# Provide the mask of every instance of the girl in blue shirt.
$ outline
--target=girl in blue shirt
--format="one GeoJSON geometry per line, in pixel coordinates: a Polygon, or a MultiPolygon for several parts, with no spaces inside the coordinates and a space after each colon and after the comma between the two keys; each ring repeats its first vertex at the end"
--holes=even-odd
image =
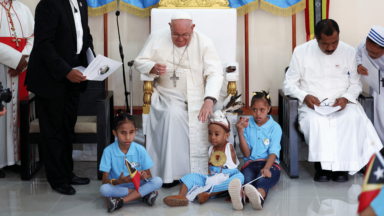
{"type": "Polygon", "coordinates": [[[135,126],[134,117],[119,110],[117,115],[115,118],[115,123],[113,133],[117,139],[116,141],[104,149],[103,155],[100,164],[99,170],[103,172],[102,179],[102,185],[100,189],[101,194],[107,198],[107,207],[109,212],[119,209],[126,203],[136,199],[142,197],[143,201],[152,206],[158,195],[157,191],[163,184],[162,179],[158,177],[152,177],[150,169],[153,165],[153,162],[143,146],[133,142],[137,129],[135,126]],[[140,188],[136,191],[125,162],[125,157],[140,174],[140,188]]]}
{"type": "MultiPolygon", "coordinates": [[[[280,143],[282,132],[280,125],[274,121],[270,115],[272,109],[270,95],[264,91],[253,93],[251,104],[252,116],[249,120],[241,119],[237,122],[236,127],[238,131],[240,143],[240,149],[244,156],[244,160],[245,164],[241,171],[244,176],[244,191],[254,209],[262,209],[266,197],[268,193],[268,189],[274,186],[278,181],[280,177],[279,156],[280,150],[281,148],[280,143]],[[248,183],[261,176],[263,177],[249,184],[248,183]]],[[[239,197],[238,199],[232,199],[233,205],[236,210],[241,210],[243,206],[239,197]]],[[[243,193],[238,181],[231,182],[230,187],[236,187],[243,193]]]]}

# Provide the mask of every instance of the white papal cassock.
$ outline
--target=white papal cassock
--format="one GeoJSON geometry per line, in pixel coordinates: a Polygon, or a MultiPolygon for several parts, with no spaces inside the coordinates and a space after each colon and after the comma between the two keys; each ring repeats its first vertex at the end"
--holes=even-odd
{"type": "Polygon", "coordinates": [[[167,28],[151,33],[143,49],[135,61],[135,67],[141,74],[153,75],[149,73],[156,63],[167,64],[166,74],[155,79],[154,84],[154,93],[152,94],[150,111],[147,124],[147,138],[146,143],[148,152],[154,162],[151,172],[156,176],[161,177],[165,183],[170,183],[189,173],[198,173],[207,174],[208,157],[207,153],[209,148],[207,123],[198,122],[198,115],[204,102],[204,98],[209,96],[218,99],[223,81],[223,71],[220,59],[211,39],[201,33],[195,29],[187,49],[176,72],[178,78],[175,88],[171,78],[186,47],[179,48],[173,45],[170,28],[167,28]]]}
{"type": "Polygon", "coordinates": [[[301,130],[305,137],[306,142],[309,146],[309,151],[308,160],[314,162],[321,162],[322,169],[334,171],[349,171],[349,174],[353,174],[360,170],[369,160],[371,156],[382,148],[382,144],[372,124],[366,115],[362,107],[357,101],[357,99],[362,90],[362,85],[359,78],[356,67],[356,53],[354,48],[340,41],[336,50],[332,55],[326,55],[320,49],[316,40],[312,40],[297,47],[294,52],[282,87],[285,94],[299,99],[299,122],[301,130]],[[325,116],[320,115],[303,103],[304,99],[307,94],[315,96],[321,101],[328,98],[327,102],[333,102],[340,97],[344,97],[351,101],[347,105],[344,110],[325,116]]]}
{"type": "MultiPolygon", "coordinates": [[[[11,18],[12,18],[17,36],[26,40],[26,44],[25,47],[21,53],[13,48],[5,44],[0,42],[0,80],[5,88],[10,88],[13,94],[12,101],[6,104],[5,106],[7,110],[6,116],[0,117],[0,168],[9,165],[15,164],[19,158],[18,154],[19,150],[19,139],[18,116],[18,100],[19,102],[18,93],[19,85],[24,85],[24,83],[18,83],[18,77],[11,77],[8,73],[9,68],[15,69],[18,65],[23,54],[24,55],[29,55],[32,49],[33,43],[34,19],[28,7],[21,3],[15,0],[12,1],[11,18]]],[[[10,20],[7,15],[8,12],[0,5],[0,37],[14,37],[10,20]]],[[[10,1],[0,0],[1,2],[5,3],[6,7],[9,8],[10,1]]]]}

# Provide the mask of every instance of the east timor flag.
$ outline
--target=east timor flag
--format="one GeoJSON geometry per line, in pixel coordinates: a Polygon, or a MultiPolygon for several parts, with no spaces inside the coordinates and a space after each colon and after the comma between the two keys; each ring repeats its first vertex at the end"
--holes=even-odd
{"type": "Polygon", "coordinates": [[[131,179],[135,187],[137,192],[138,192],[138,190],[140,186],[140,173],[136,170],[138,169],[134,168],[128,160],[129,159],[125,158],[125,163],[130,174],[131,179]]]}
{"type": "Polygon", "coordinates": [[[328,19],[329,11],[329,0],[306,0],[305,19],[307,37],[307,41],[314,39],[315,33],[315,27],[318,22],[324,19],[328,19]]]}
{"type": "MultiPolygon", "coordinates": [[[[359,202],[358,213],[359,213],[369,206],[371,202],[379,193],[384,184],[384,164],[382,164],[378,157],[378,155],[373,155],[368,164],[363,183],[362,190],[361,194],[359,198],[359,202]]],[[[379,154],[381,153],[376,153],[379,154]]]]}

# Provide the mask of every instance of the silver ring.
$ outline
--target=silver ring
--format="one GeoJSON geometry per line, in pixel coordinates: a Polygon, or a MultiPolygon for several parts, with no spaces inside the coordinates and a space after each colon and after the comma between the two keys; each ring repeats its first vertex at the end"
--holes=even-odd
{"type": "Polygon", "coordinates": [[[159,74],[159,71],[157,71],[157,74],[159,74]]]}

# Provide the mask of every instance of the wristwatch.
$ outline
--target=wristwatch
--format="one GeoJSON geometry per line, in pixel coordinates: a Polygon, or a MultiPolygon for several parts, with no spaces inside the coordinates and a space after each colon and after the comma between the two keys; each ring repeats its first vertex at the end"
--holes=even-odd
{"type": "Polygon", "coordinates": [[[215,105],[217,102],[217,100],[215,98],[211,97],[207,96],[209,97],[205,97],[204,100],[204,101],[208,99],[212,100],[215,105]]]}

